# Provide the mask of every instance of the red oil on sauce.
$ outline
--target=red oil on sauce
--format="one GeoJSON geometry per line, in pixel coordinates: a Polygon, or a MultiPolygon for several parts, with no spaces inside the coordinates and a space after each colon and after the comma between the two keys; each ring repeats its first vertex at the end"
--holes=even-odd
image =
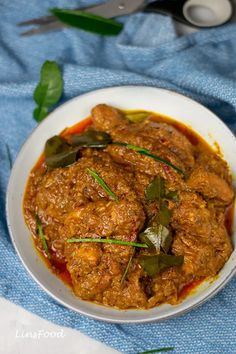
{"type": "Polygon", "coordinates": [[[185,285],[179,293],[178,296],[179,294],[179,300],[182,300],[191,294],[205,279],[206,278],[201,278],[203,279],[195,280],[185,285]]]}
{"type": "Polygon", "coordinates": [[[50,259],[46,256],[45,252],[39,247],[38,242],[36,237],[33,238],[35,248],[36,248],[42,260],[47,267],[53,273],[63,281],[67,286],[72,287],[72,281],[71,276],[66,266],[66,262],[63,262],[57,258],[56,254],[51,249],[50,252],[50,259]]]}
{"type": "Polygon", "coordinates": [[[59,136],[66,137],[70,135],[79,134],[81,133],[88,127],[92,124],[92,120],[91,117],[89,117],[70,127],[65,129],[59,136]]]}
{"type": "MultiPolygon", "coordinates": [[[[82,133],[86,128],[92,124],[92,121],[91,117],[88,117],[80,122],[62,131],[59,135],[62,137],[67,137],[71,135],[78,134],[82,133]]],[[[33,173],[35,171],[42,167],[43,163],[45,162],[45,158],[44,153],[42,153],[32,170],[33,173]]]]}
{"type": "Polygon", "coordinates": [[[171,125],[184,135],[194,146],[198,145],[199,141],[205,141],[196,133],[191,130],[191,127],[188,127],[183,124],[178,122],[167,116],[161,115],[160,115],[157,113],[152,113],[152,117],[149,119],[156,121],[169,123],[171,125]]]}
{"type": "Polygon", "coordinates": [[[225,212],[225,219],[224,224],[227,231],[229,235],[232,235],[233,220],[234,216],[234,202],[230,204],[227,208],[225,212]]]}
{"type": "MultiPolygon", "coordinates": [[[[66,266],[66,262],[63,262],[57,258],[56,253],[50,250],[50,254],[51,258],[49,260],[44,252],[37,243],[37,238],[35,237],[33,238],[35,247],[39,253],[40,257],[48,268],[66,284],[67,286],[72,287],[72,281],[71,276],[66,266]]],[[[79,134],[83,132],[86,128],[92,124],[91,116],[87,118],[71,127],[65,129],[59,136],[66,137],[70,135],[79,134]]],[[[32,170],[33,172],[41,168],[44,170],[45,168],[44,161],[45,163],[45,157],[43,153],[42,153],[32,170]]]]}
{"type": "Polygon", "coordinates": [[[59,261],[55,255],[52,255],[51,259],[50,260],[50,266],[55,273],[56,270],[56,273],[62,281],[68,285],[68,286],[72,287],[72,283],[71,276],[66,266],[66,262],[63,262],[59,261]]]}
{"type": "Polygon", "coordinates": [[[39,169],[41,168],[44,163],[45,159],[44,153],[42,153],[35,165],[32,170],[32,172],[34,172],[39,169]]]}

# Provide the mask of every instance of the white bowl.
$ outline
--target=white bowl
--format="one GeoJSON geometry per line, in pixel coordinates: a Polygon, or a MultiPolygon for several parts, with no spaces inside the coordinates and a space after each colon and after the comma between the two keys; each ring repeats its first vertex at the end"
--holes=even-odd
{"type": "MultiPolygon", "coordinates": [[[[31,134],[20,151],[13,167],[7,191],[7,220],[12,241],[21,260],[28,271],[37,283],[51,296],[61,304],[82,314],[101,320],[120,323],[141,323],[165,319],[184,313],[198,306],[218,292],[231,278],[234,274],[236,269],[236,249],[232,254],[230,258],[214,281],[202,283],[196,290],[178,305],[169,305],[165,304],[149,310],[118,310],[105,307],[81,300],[73,295],[72,291],[59,279],[51,273],[42,261],[33,246],[32,239],[23,217],[22,206],[24,192],[29,173],[43,150],[46,140],[52,136],[59,133],[66,127],[71,126],[88,116],[92,107],[99,103],[106,103],[124,109],[139,109],[157,112],[171,117],[189,126],[206,140],[212,147],[217,141],[225,159],[229,163],[233,176],[236,176],[236,138],[220,119],[207,109],[198,103],[184,96],[171,91],[157,88],[137,86],[125,86],[102,89],[85,94],[75,98],[61,106],[49,115],[31,134]]],[[[236,240],[236,234],[234,230],[233,235],[234,245],[236,240]]]]}

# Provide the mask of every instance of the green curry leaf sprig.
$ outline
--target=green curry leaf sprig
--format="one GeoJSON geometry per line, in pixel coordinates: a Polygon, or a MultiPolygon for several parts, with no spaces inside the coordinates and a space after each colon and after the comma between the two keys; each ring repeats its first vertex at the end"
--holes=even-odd
{"type": "Polygon", "coordinates": [[[117,35],[121,32],[123,28],[123,24],[117,21],[100,16],[87,12],[79,10],[63,9],[57,8],[49,10],[53,15],[57,17],[58,20],[64,23],[69,26],[84,30],[90,32],[102,35],[111,36],[117,35]]]}
{"type": "Polygon", "coordinates": [[[138,235],[141,242],[146,243],[151,251],[157,253],[153,255],[147,255],[139,257],[139,262],[149,276],[154,276],[164,269],[173,266],[183,264],[183,256],[174,256],[168,254],[172,241],[172,234],[169,225],[171,217],[171,212],[168,207],[166,199],[177,200],[178,196],[175,191],[166,192],[165,187],[165,180],[158,175],[148,186],[145,191],[145,196],[148,201],[156,201],[159,206],[159,212],[150,222],[147,228],[143,232],[138,235]]]}
{"type": "MultiPolygon", "coordinates": [[[[169,193],[166,193],[165,185],[165,181],[161,176],[156,176],[152,182],[148,185],[145,191],[146,201],[156,201],[159,207],[159,211],[157,215],[150,221],[148,227],[138,236],[142,241],[147,243],[150,247],[158,252],[162,250],[166,253],[168,253],[170,246],[172,242],[172,236],[170,228],[168,227],[170,222],[171,216],[171,211],[168,207],[166,200],[169,193]]],[[[172,198],[172,194],[170,197],[172,198]]]]}
{"type": "Polygon", "coordinates": [[[161,254],[153,255],[149,256],[147,255],[140,257],[140,261],[139,259],[140,264],[147,273],[148,275],[152,277],[156,275],[165,269],[174,266],[178,266],[183,264],[184,257],[182,256],[176,256],[159,253],[161,254]]]}
{"type": "Polygon", "coordinates": [[[153,181],[149,184],[145,190],[145,196],[148,201],[152,201],[157,200],[160,204],[161,198],[163,198],[165,194],[165,180],[159,176],[156,176],[153,181]]]}
{"type": "Polygon", "coordinates": [[[161,252],[161,248],[165,253],[168,253],[170,246],[172,242],[172,236],[170,230],[166,227],[160,224],[161,225],[156,225],[147,227],[140,235],[139,233],[139,238],[142,242],[147,244],[151,250],[153,250],[157,252],[161,252]]]}
{"type": "Polygon", "coordinates": [[[65,167],[72,164],[77,160],[79,152],[81,148],[89,147],[94,148],[103,148],[107,146],[107,144],[111,142],[111,138],[109,134],[108,134],[90,129],[82,134],[76,134],[72,136],[67,140],[59,136],[55,136],[47,140],[44,151],[46,165],[51,168],[65,167]]]}
{"type": "Polygon", "coordinates": [[[40,76],[40,80],[34,92],[34,99],[38,106],[34,109],[34,117],[37,122],[41,121],[47,116],[49,108],[53,106],[58,102],[62,95],[63,89],[63,80],[62,76],[61,71],[58,65],[55,61],[45,61],[41,68],[40,76]]]}

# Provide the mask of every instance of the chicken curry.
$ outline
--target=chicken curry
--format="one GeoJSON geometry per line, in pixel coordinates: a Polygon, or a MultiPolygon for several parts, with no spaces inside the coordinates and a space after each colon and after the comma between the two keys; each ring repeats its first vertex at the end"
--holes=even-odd
{"type": "Polygon", "coordinates": [[[24,197],[24,214],[26,222],[34,238],[36,247],[41,251],[53,271],[69,284],[78,298],[120,309],[148,309],[164,303],[175,304],[180,301],[183,289],[194,283],[198,283],[203,279],[215,277],[232,253],[232,245],[230,236],[232,220],[230,218],[234,197],[231,176],[226,162],[192,130],[172,120],[159,115],[144,111],[123,111],[101,103],[92,109],[91,118],[47,140],[43,155],[30,174],[24,197]]]}

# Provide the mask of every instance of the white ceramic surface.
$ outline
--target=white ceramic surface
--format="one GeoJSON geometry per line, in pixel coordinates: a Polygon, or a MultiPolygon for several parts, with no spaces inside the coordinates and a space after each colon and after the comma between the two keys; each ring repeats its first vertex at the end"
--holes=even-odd
{"type": "MultiPolygon", "coordinates": [[[[196,102],[184,96],[171,91],[151,87],[133,86],[124,86],[102,89],[88,93],[75,98],[61,106],[49,115],[31,134],[20,151],[13,167],[7,191],[7,219],[12,241],[21,260],[28,271],[47,293],[59,302],[69,308],[94,318],[107,321],[121,323],[138,323],[166,319],[184,313],[201,304],[219,291],[229,280],[235,272],[236,266],[236,250],[235,250],[215,281],[211,283],[205,282],[191,295],[180,304],[174,306],[164,305],[148,310],[132,310],[124,311],[112,309],[79,300],[61,281],[48,270],[33,247],[30,234],[25,224],[22,211],[22,204],[25,187],[30,172],[42,151],[46,140],[52,136],[59,133],[66,127],[73,125],[88,116],[92,107],[99,103],[106,103],[124,109],[139,109],[157,112],[171,117],[191,127],[197,132],[213,147],[216,140],[231,168],[233,176],[236,176],[236,139],[223,122],[210,111],[196,102]]],[[[236,234],[234,230],[233,241],[235,245],[236,234]]]]}
{"type": "Polygon", "coordinates": [[[188,0],[183,7],[183,13],[185,17],[188,21],[194,25],[202,27],[206,27],[217,26],[222,24],[228,21],[231,17],[233,12],[233,8],[232,3],[228,0],[188,0]]]}

